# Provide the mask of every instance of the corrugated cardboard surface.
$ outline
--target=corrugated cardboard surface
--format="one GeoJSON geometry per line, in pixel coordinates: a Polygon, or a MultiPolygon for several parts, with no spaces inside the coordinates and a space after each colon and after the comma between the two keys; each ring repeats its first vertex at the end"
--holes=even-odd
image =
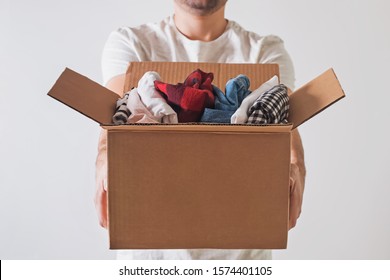
{"type": "Polygon", "coordinates": [[[267,133],[257,131],[259,127],[245,127],[245,131],[233,132],[229,126],[221,126],[218,131],[202,130],[203,126],[197,126],[198,131],[181,131],[179,127],[164,130],[110,129],[108,135],[108,168],[110,235],[110,245],[111,249],[184,248],[229,248],[233,249],[248,248],[285,248],[287,243],[289,166],[290,156],[290,126],[285,127],[279,132],[267,133]]]}
{"type": "Polygon", "coordinates": [[[207,63],[172,62],[133,62],[129,64],[126,76],[125,91],[129,91],[132,87],[137,87],[138,82],[146,71],[155,71],[160,74],[162,81],[173,84],[182,83],[186,79],[189,74],[198,68],[205,72],[212,72],[214,75],[214,79],[213,84],[223,90],[225,89],[225,85],[228,80],[235,77],[240,74],[246,74],[250,79],[250,88],[253,90],[257,88],[275,75],[279,75],[279,66],[276,64],[229,64],[207,63]]]}

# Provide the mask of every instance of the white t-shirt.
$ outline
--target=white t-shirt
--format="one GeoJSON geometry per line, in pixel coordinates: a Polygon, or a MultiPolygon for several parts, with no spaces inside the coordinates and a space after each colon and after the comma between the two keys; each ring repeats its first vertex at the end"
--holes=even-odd
{"type": "Polygon", "coordinates": [[[205,62],[228,63],[274,63],[279,64],[280,72],[280,81],[293,91],[294,88],[295,76],[292,62],[290,57],[284,47],[284,43],[279,37],[271,35],[267,36],[260,36],[255,33],[247,31],[233,21],[228,21],[225,32],[218,38],[210,42],[205,42],[189,39],[179,32],[174,23],[173,15],[158,23],[151,23],[131,28],[127,27],[123,27],[111,33],[104,48],[102,58],[103,83],[105,84],[112,78],[126,72],[129,62],[134,61],[162,61],[185,62],[205,62]]]}
{"type": "MultiPolygon", "coordinates": [[[[290,57],[284,47],[284,43],[279,37],[271,35],[267,36],[262,36],[244,29],[234,21],[228,21],[225,32],[218,38],[210,42],[205,42],[189,39],[179,32],[175,25],[173,15],[158,23],[150,23],[135,27],[123,27],[111,33],[104,47],[102,58],[103,83],[107,84],[110,79],[126,72],[129,61],[158,61],[236,63],[279,63],[280,81],[293,91],[295,79],[294,68],[290,57]]],[[[271,250],[233,250],[211,249],[182,249],[180,250],[119,250],[117,255],[118,259],[271,259],[271,250]]]]}

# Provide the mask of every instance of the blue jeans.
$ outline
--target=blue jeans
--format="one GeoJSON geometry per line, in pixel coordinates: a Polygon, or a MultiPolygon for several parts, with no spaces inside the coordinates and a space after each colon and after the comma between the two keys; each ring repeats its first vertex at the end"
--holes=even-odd
{"type": "Polygon", "coordinates": [[[215,96],[215,109],[206,108],[201,118],[200,122],[213,123],[231,123],[231,117],[234,113],[239,107],[244,99],[246,97],[251,93],[249,90],[250,82],[248,77],[241,74],[234,78],[229,80],[226,84],[225,89],[226,94],[217,87],[213,85],[213,92],[215,96]]]}
{"type": "Polygon", "coordinates": [[[236,111],[227,111],[215,109],[205,108],[205,110],[201,118],[200,122],[209,123],[230,123],[231,121],[231,117],[234,113],[236,111]]]}
{"type": "Polygon", "coordinates": [[[220,89],[213,85],[213,92],[215,96],[215,109],[227,111],[236,111],[241,104],[244,98],[248,96],[251,92],[249,91],[250,83],[249,78],[246,76],[241,74],[235,78],[231,79],[226,83],[225,90],[226,94],[221,91],[220,89]]]}

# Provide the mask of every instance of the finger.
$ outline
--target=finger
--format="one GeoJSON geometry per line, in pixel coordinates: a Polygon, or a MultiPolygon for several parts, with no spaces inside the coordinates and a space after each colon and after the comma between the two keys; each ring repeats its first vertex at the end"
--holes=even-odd
{"type": "Polygon", "coordinates": [[[297,222],[297,220],[300,214],[301,205],[300,202],[300,197],[298,192],[297,192],[295,184],[291,187],[292,191],[290,195],[290,199],[289,218],[289,229],[291,229],[295,227],[297,222]]]}
{"type": "Polygon", "coordinates": [[[291,176],[290,178],[289,186],[290,188],[290,195],[293,193],[295,185],[295,181],[291,176]]]}
{"type": "Polygon", "coordinates": [[[95,206],[97,211],[99,222],[99,223],[102,227],[107,228],[108,224],[107,205],[107,193],[103,188],[103,186],[102,186],[98,188],[95,195],[95,206]]]}
{"type": "Polygon", "coordinates": [[[104,189],[101,196],[101,197],[100,218],[100,225],[105,228],[107,229],[108,225],[107,205],[107,193],[104,189]]]}
{"type": "Polygon", "coordinates": [[[289,230],[295,227],[296,225],[297,218],[296,211],[296,202],[295,204],[293,196],[290,196],[290,203],[289,220],[289,230]]]}
{"type": "Polygon", "coordinates": [[[107,179],[106,177],[103,181],[103,187],[106,192],[107,190],[107,179]]]}

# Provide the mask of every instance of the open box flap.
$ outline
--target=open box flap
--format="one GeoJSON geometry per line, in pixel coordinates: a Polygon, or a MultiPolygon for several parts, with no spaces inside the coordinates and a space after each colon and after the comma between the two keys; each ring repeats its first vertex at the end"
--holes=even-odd
{"type": "Polygon", "coordinates": [[[116,102],[119,97],[120,96],[97,83],[87,78],[68,68],[66,68],[60,76],[48,94],[50,96],[92,119],[100,124],[111,124],[112,122],[113,112],[115,112],[116,102]]]}
{"type": "MultiPolygon", "coordinates": [[[[190,72],[198,68],[204,71],[209,71],[214,73],[215,80],[214,84],[224,89],[224,86],[227,80],[241,74],[245,74],[250,78],[252,91],[273,76],[278,74],[278,65],[272,64],[235,64],[168,62],[133,62],[129,64],[127,73],[124,91],[128,91],[132,87],[137,85],[138,81],[146,71],[156,71],[161,73],[162,79],[168,83],[175,83],[182,82],[190,72]]],[[[56,99],[92,119],[102,125],[108,125],[112,124],[112,117],[115,111],[116,102],[119,96],[115,93],[70,69],[66,68],[48,94],[50,96],[56,99]]],[[[294,92],[290,97],[290,105],[289,122],[293,124],[293,128],[297,127],[334,103],[345,96],[344,92],[333,70],[334,69],[330,69],[294,92]]]]}
{"type": "Polygon", "coordinates": [[[290,99],[289,122],[293,124],[293,128],[297,127],[325,109],[345,96],[344,92],[332,68],[325,72],[316,78],[292,93],[290,99]]]}

